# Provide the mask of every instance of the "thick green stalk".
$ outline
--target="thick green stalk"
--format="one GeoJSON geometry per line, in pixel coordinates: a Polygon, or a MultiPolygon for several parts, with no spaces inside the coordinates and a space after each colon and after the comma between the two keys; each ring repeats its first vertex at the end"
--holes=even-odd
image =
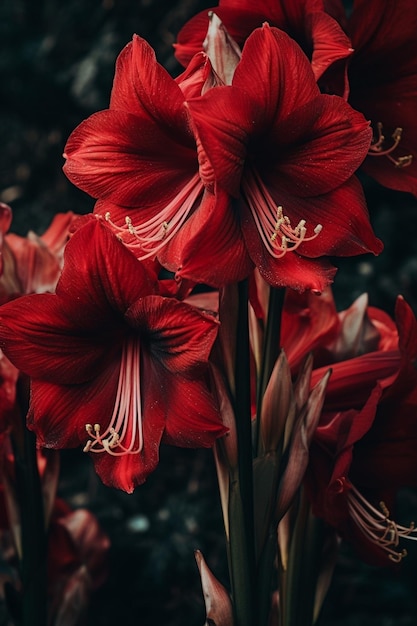
{"type": "Polygon", "coordinates": [[[44,523],[43,502],[40,479],[38,470],[35,435],[26,428],[25,421],[28,405],[28,396],[27,381],[21,381],[18,387],[18,395],[22,418],[22,428],[14,442],[15,462],[16,490],[20,511],[22,555],[20,566],[20,570],[22,586],[21,612],[21,626],[45,626],[47,621],[46,578],[46,536],[44,523]]]}
{"type": "Polygon", "coordinates": [[[277,533],[275,527],[271,528],[260,556],[258,565],[257,588],[258,622],[258,626],[267,626],[271,608],[271,597],[272,593],[277,587],[277,576],[275,562],[277,551],[277,533]]]}
{"type": "Polygon", "coordinates": [[[250,362],[248,316],[248,283],[244,281],[238,285],[239,306],[236,331],[237,335],[236,350],[235,377],[236,384],[235,388],[234,409],[236,420],[238,447],[238,470],[231,478],[230,499],[230,544],[231,582],[236,626],[256,626],[255,589],[255,551],[253,510],[252,439],[250,381],[250,362]]]}

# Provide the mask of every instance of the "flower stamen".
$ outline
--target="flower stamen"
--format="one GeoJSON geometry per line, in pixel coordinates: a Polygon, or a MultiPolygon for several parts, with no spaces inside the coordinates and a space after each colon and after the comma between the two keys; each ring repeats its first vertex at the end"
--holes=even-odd
{"type": "Polygon", "coordinates": [[[407,527],[398,524],[390,518],[390,513],[384,502],[379,502],[379,509],[374,507],[352,484],[348,494],[348,506],[350,515],[353,520],[370,542],[382,549],[387,555],[389,559],[395,563],[399,563],[408,554],[406,549],[399,550],[395,549],[399,546],[400,539],[417,540],[416,531],[414,521],[407,527]]]}
{"type": "Polygon", "coordinates": [[[90,438],[84,448],[84,452],[100,453],[105,452],[113,456],[139,453],[143,447],[143,428],[140,383],[140,344],[138,338],[131,338],[124,343],[119,374],[118,384],[113,412],[108,425],[101,434],[101,424],[86,424],[85,428],[90,438]]]}
{"type": "Polygon", "coordinates": [[[386,139],[383,133],[383,124],[380,122],[377,123],[377,135],[373,140],[369,149],[368,156],[384,156],[390,160],[394,164],[396,168],[403,168],[408,166],[412,163],[413,157],[412,155],[407,155],[395,158],[392,155],[399,145],[401,141],[403,130],[401,127],[397,127],[394,131],[391,136],[393,143],[389,148],[385,147],[386,139]]]}
{"type": "Polygon", "coordinates": [[[281,258],[289,251],[294,251],[304,242],[310,241],[316,238],[322,230],[322,225],[317,223],[312,235],[307,236],[306,220],[300,220],[296,226],[292,227],[289,217],[284,214],[282,205],[277,206],[268,191],[261,179],[255,170],[249,170],[246,177],[242,181],[242,191],[250,209],[257,228],[265,247],[274,258],[281,258]]]}
{"type": "MultiPolygon", "coordinates": [[[[151,218],[135,225],[128,214],[125,218],[125,223],[121,226],[112,221],[110,211],[104,214],[105,220],[123,243],[134,252],[139,260],[154,258],[157,254],[177,233],[192,211],[196,202],[203,191],[203,185],[199,175],[195,174],[168,205],[151,218]]],[[[136,213],[140,216],[140,210],[136,213]]]]}

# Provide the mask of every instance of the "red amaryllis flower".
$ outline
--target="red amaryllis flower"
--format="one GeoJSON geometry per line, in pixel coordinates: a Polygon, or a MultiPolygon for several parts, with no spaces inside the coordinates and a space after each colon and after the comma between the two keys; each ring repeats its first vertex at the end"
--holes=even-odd
{"type": "Polygon", "coordinates": [[[135,36],[118,57],[109,110],[97,113],[86,120],[71,134],[65,149],[66,163],[63,169],[72,182],[98,199],[94,213],[104,216],[119,229],[118,235],[135,250],[141,260],[153,258],[174,238],[191,213],[197,210],[201,223],[214,211],[225,214],[224,228],[214,236],[207,227],[206,238],[215,259],[208,263],[204,250],[200,256],[201,271],[191,278],[203,282],[205,269],[216,284],[243,279],[253,267],[243,243],[235,232],[236,226],[228,213],[227,197],[213,194],[213,183],[204,184],[204,171],[200,177],[196,140],[190,124],[189,112],[185,105],[186,97],[200,94],[206,81],[212,82],[210,63],[200,54],[184,74],[175,81],[156,61],[154,52],[145,41],[135,36]],[[221,267],[216,268],[216,261],[221,258],[221,267]],[[226,249],[227,259],[222,258],[226,249]]]}
{"type": "Polygon", "coordinates": [[[91,512],[85,509],[79,509],[72,511],[64,501],[57,499],[54,504],[51,520],[48,531],[48,615],[50,624],[64,623],[67,617],[82,619],[86,612],[92,591],[98,589],[105,581],[108,575],[108,552],[110,545],[109,539],[100,527],[97,519],[91,512]]]}
{"type": "MultiPolygon", "coordinates": [[[[221,20],[234,40],[242,47],[251,32],[266,22],[287,32],[301,47],[310,60],[317,81],[327,68],[336,61],[349,57],[353,50],[350,41],[338,23],[325,10],[323,0],[295,0],[291,1],[279,0],[220,0],[219,5],[211,9],[221,20]]],[[[174,46],[177,59],[186,67],[195,53],[202,51],[207,29],[207,9],[193,17],[182,29],[174,46]]]]}
{"type": "MultiPolygon", "coordinates": [[[[306,482],[312,503],[314,513],[338,529],[342,536],[354,544],[365,560],[378,564],[400,561],[406,552],[398,548],[401,537],[410,537],[413,529],[398,525],[390,517],[389,509],[400,487],[416,485],[417,465],[414,451],[417,437],[416,402],[417,373],[414,363],[417,353],[417,323],[408,306],[400,297],[396,309],[397,338],[385,316],[377,312],[373,319],[372,309],[367,320],[363,315],[363,326],[354,323],[355,314],[344,327],[346,339],[341,333],[328,352],[337,362],[332,364],[333,371],[328,387],[324,407],[311,449],[309,470],[306,475],[306,482]],[[346,341],[350,334],[356,341],[346,341]]],[[[328,366],[313,371],[312,382],[318,379],[328,366]]]]}
{"type": "Polygon", "coordinates": [[[247,41],[241,59],[218,21],[212,19],[214,45],[210,60],[216,72],[210,75],[202,67],[200,54],[176,84],[157,63],[147,44],[138,38],[120,54],[109,110],[94,114],[74,131],[67,144],[65,172],[79,186],[101,200],[95,212],[106,213],[126,236],[135,239],[138,258],[156,255],[164,266],[189,279],[218,286],[246,277],[255,263],[270,284],[322,290],[331,280],[335,270],[326,262],[314,258],[327,255],[347,255],[380,250],[382,246],[371,231],[361,187],[352,176],[368,151],[371,135],[367,122],[340,98],[321,95],[306,57],[286,34],[266,26],[254,32],[247,41]],[[194,97],[198,90],[206,92],[202,97],[194,97]],[[216,85],[230,81],[229,87],[216,85]]]}
{"type": "Polygon", "coordinates": [[[74,234],[66,248],[63,272],[54,294],[38,294],[21,297],[0,307],[0,344],[13,363],[33,379],[28,424],[37,434],[40,445],[53,448],[71,447],[82,443],[93,456],[97,471],[105,483],[131,492],[157,466],[160,441],[180,446],[207,447],[225,432],[205,379],[208,357],[217,332],[217,321],[184,303],[157,295],[156,287],[136,259],[100,221],[92,220],[74,234]]]}
{"type": "MultiPolygon", "coordinates": [[[[249,255],[267,282],[274,285],[289,285],[296,289],[313,288],[321,290],[329,279],[330,269],[311,258],[333,254],[338,255],[358,254],[366,249],[376,252],[380,250],[380,244],[370,229],[361,189],[353,175],[368,147],[369,131],[364,119],[346,105],[342,99],[320,94],[307,60],[298,47],[284,32],[264,26],[249,37],[233,76],[232,84],[208,90],[202,97],[189,99],[188,104],[201,146],[200,159],[211,166],[218,187],[225,189],[231,198],[249,255]]],[[[213,213],[212,220],[218,217],[217,228],[221,230],[221,213],[213,213]]],[[[186,271],[186,261],[182,255],[182,272],[186,271]]],[[[221,65],[215,58],[213,65],[221,65]]],[[[174,239],[171,249],[177,245],[174,239]]],[[[182,232],[187,231],[188,222],[182,232]]]]}
{"type": "MultiPolygon", "coordinates": [[[[51,520],[48,520],[47,581],[48,601],[48,625],[60,623],[59,619],[63,620],[66,615],[71,615],[71,625],[74,618],[80,619],[85,613],[91,592],[99,588],[106,580],[108,573],[107,555],[110,544],[108,537],[100,527],[97,518],[85,508],[74,511],[61,499],[56,499],[53,504],[51,520]],[[76,596],[77,602],[73,603],[76,596]]],[[[3,549],[7,546],[7,560],[10,565],[10,577],[9,584],[16,585],[18,577],[14,570],[17,559],[16,535],[14,543],[10,532],[14,523],[17,536],[20,531],[20,519],[11,519],[7,491],[11,487],[0,484],[0,534],[3,549]]]]}
{"type": "MultiPolygon", "coordinates": [[[[355,0],[352,13],[345,27],[351,39],[354,52],[350,60],[348,75],[350,87],[349,103],[371,120],[374,131],[374,137],[368,156],[363,165],[364,170],[384,186],[417,194],[417,123],[415,114],[417,102],[417,9],[414,0],[355,0]]],[[[339,12],[343,11],[342,3],[338,0],[339,12]]]]}

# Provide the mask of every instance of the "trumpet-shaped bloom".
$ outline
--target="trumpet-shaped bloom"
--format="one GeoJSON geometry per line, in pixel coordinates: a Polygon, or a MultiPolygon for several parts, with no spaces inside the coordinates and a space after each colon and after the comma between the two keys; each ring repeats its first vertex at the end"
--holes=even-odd
{"type": "Polygon", "coordinates": [[[182,302],[158,295],[156,286],[136,259],[99,220],[92,220],[75,233],[66,248],[63,272],[54,294],[37,294],[24,296],[0,307],[0,345],[12,362],[33,380],[28,425],[37,434],[40,445],[53,448],[72,447],[83,443],[85,451],[92,453],[98,473],[105,483],[129,491],[142,482],[157,465],[160,441],[180,446],[208,447],[225,431],[205,379],[208,357],[217,332],[217,323],[213,318],[182,302]]]}
{"type": "Polygon", "coordinates": [[[256,264],[269,284],[321,290],[332,280],[335,270],[326,260],[317,257],[358,254],[366,251],[379,252],[382,246],[372,233],[361,187],[353,175],[367,153],[372,135],[367,121],[340,98],[320,94],[308,60],[295,43],[285,33],[265,26],[250,35],[241,56],[217,19],[212,18],[213,42],[207,57],[199,53],[176,82],[158,65],[148,44],[136,37],[118,59],[110,109],[92,115],[75,130],[67,142],[65,171],[73,182],[100,200],[95,210],[111,222],[127,245],[133,245],[138,258],[157,256],[163,265],[184,278],[219,286],[244,278],[256,264]]]}
{"type": "Polygon", "coordinates": [[[349,103],[372,121],[374,136],[369,155],[363,166],[365,171],[383,185],[394,189],[410,192],[417,196],[417,124],[415,112],[417,105],[417,39],[415,35],[417,28],[417,10],[413,0],[355,0],[352,13],[345,27],[351,39],[354,52],[350,60],[348,75],[350,88],[349,103]]]}

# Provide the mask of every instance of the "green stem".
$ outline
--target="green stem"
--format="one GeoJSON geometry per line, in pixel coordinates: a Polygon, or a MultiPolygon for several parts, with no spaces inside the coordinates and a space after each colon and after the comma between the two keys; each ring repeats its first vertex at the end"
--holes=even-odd
{"type": "Polygon", "coordinates": [[[22,428],[14,446],[15,460],[16,489],[20,511],[22,555],[20,566],[22,587],[21,620],[21,626],[45,626],[47,621],[46,568],[46,536],[44,523],[43,502],[40,479],[38,470],[35,435],[26,428],[25,421],[28,405],[28,396],[27,381],[20,381],[17,392],[22,416],[22,428]]]}
{"type": "Polygon", "coordinates": [[[314,611],[316,591],[320,569],[323,544],[323,522],[312,515],[310,506],[305,494],[301,492],[299,508],[292,538],[288,564],[288,568],[283,578],[283,611],[282,626],[311,626],[314,622],[314,611]]]}
{"type": "Polygon", "coordinates": [[[277,588],[277,576],[275,564],[277,549],[277,534],[275,526],[271,528],[260,556],[258,566],[257,589],[258,613],[258,622],[259,626],[267,626],[271,608],[271,599],[272,591],[277,588]]]}
{"type": "Polygon", "coordinates": [[[238,284],[238,295],[239,301],[236,334],[237,339],[236,344],[235,378],[236,382],[234,404],[238,445],[238,469],[235,476],[231,476],[230,503],[230,552],[232,593],[234,605],[236,626],[255,626],[256,622],[255,601],[255,551],[253,509],[252,438],[251,415],[249,331],[248,322],[248,285],[246,280],[238,284]]]}

